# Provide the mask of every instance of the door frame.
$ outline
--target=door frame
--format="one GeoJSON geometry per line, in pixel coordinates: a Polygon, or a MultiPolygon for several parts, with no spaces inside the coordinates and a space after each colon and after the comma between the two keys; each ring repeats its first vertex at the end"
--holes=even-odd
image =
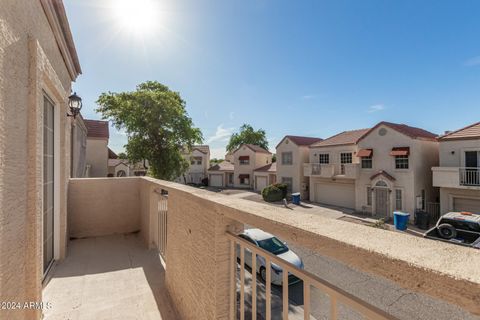
{"type": "MultiPolygon", "coordinates": [[[[60,259],[60,182],[60,163],[61,165],[60,156],[61,158],[60,149],[61,145],[60,140],[60,118],[61,114],[60,110],[61,108],[59,103],[53,97],[54,95],[49,93],[46,89],[42,89],[42,97],[50,101],[53,106],[54,118],[54,140],[53,144],[54,150],[54,173],[53,202],[54,207],[53,214],[53,258],[50,264],[43,273],[43,277],[44,279],[56,261],[60,259]]],[[[44,255],[43,246],[43,236],[44,224],[43,215],[44,205],[43,190],[42,192],[42,215],[41,219],[42,241],[41,252],[42,250],[42,271],[43,269],[43,259],[44,255]]],[[[42,187],[43,189],[44,174],[44,166],[43,155],[41,165],[42,169],[41,174],[42,187]]],[[[43,154],[44,139],[43,128],[43,111],[41,116],[42,122],[42,156],[43,154]]],[[[43,110],[45,101],[42,98],[42,112],[43,110]]]]}

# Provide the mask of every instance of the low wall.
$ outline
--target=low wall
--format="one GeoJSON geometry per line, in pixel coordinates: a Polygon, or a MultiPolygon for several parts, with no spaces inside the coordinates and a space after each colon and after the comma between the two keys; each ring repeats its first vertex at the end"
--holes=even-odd
{"type": "Polygon", "coordinates": [[[141,230],[140,215],[141,210],[139,180],[136,176],[131,178],[102,178],[80,179],[71,179],[69,183],[68,198],[68,231],[69,237],[80,238],[135,232],[141,230]]]}

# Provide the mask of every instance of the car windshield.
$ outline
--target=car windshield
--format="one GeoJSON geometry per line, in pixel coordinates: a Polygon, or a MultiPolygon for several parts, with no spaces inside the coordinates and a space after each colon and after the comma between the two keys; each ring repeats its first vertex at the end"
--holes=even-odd
{"type": "Polygon", "coordinates": [[[287,246],[282,243],[278,238],[274,237],[266,239],[257,241],[259,246],[264,249],[276,255],[278,255],[286,252],[289,250],[287,246]]]}

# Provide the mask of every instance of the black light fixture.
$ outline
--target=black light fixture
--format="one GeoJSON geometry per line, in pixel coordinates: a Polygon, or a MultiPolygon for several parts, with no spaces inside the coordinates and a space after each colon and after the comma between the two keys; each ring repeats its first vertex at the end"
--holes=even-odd
{"type": "Polygon", "coordinates": [[[69,96],[69,106],[71,114],[67,114],[67,116],[70,116],[74,118],[78,115],[82,107],[82,99],[74,92],[73,94],[69,96]]]}

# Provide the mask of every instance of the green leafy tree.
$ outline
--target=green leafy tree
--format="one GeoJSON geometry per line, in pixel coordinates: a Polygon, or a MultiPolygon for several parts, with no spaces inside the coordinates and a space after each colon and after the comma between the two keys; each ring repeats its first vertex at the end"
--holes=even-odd
{"type": "Polygon", "coordinates": [[[127,135],[128,141],[125,147],[128,160],[132,163],[148,160],[149,164],[149,174],[156,178],[168,180],[172,180],[184,174],[189,165],[182,155],[182,151],[191,149],[194,144],[201,143],[203,139],[200,129],[194,127],[192,120],[186,112],[185,103],[178,92],[173,92],[166,86],[156,81],[148,81],[138,85],[135,91],[115,93],[111,92],[102,93],[97,102],[99,106],[97,111],[101,113],[104,119],[111,120],[117,129],[124,129],[127,135]]]}
{"type": "Polygon", "coordinates": [[[236,149],[243,144],[252,144],[257,145],[267,150],[268,150],[268,142],[266,136],[266,132],[262,129],[254,130],[252,126],[248,124],[243,124],[240,129],[240,132],[232,134],[232,135],[226,148],[228,152],[232,152],[236,149]]]}
{"type": "Polygon", "coordinates": [[[127,153],[121,152],[118,154],[118,158],[124,160],[128,159],[128,158],[126,154],[127,153]]]}

